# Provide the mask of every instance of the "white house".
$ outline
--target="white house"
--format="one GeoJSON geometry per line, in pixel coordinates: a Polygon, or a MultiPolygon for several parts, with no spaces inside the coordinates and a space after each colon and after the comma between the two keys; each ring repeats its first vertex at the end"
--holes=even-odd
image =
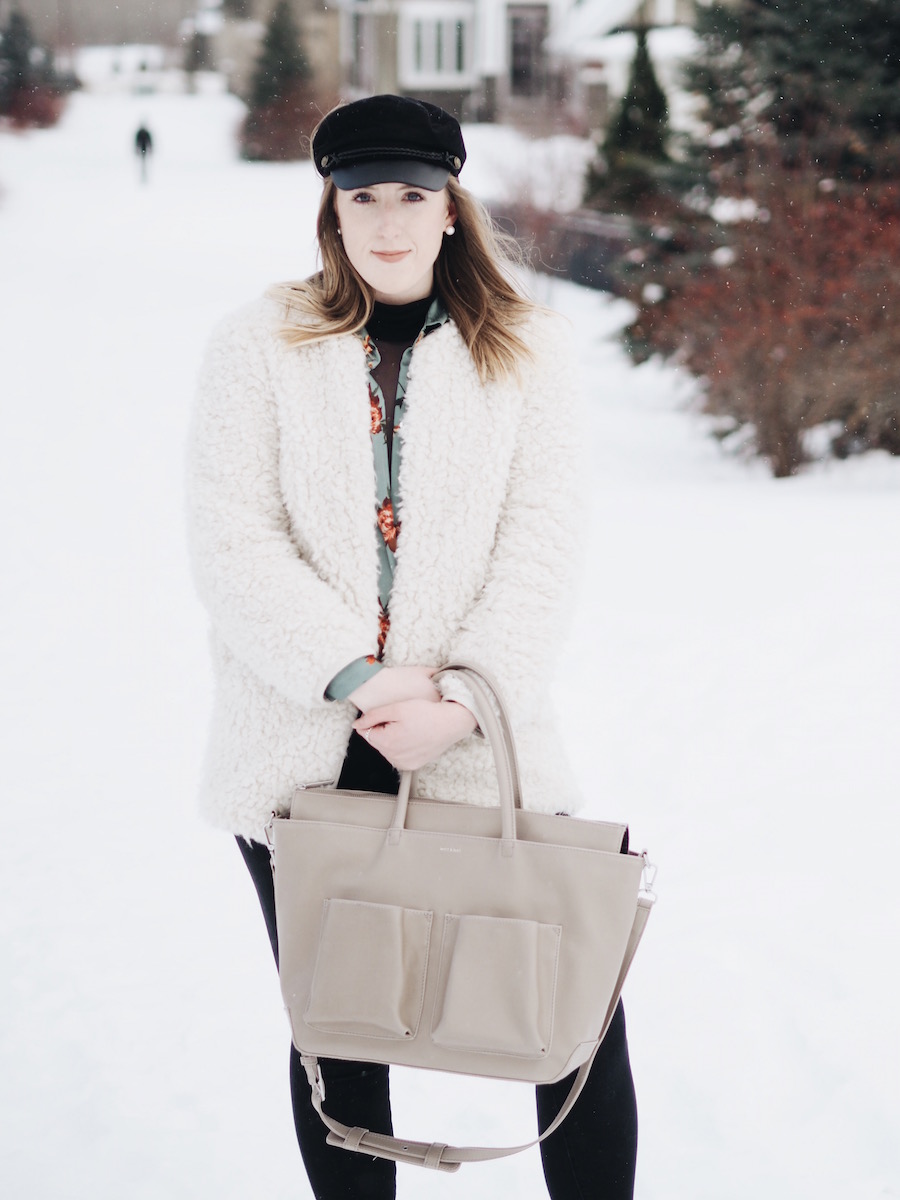
{"type": "Polygon", "coordinates": [[[498,0],[337,0],[341,16],[340,49],[344,79],[353,95],[396,91],[432,100],[468,119],[491,119],[550,108],[569,113],[574,88],[575,112],[591,107],[585,83],[598,66],[582,50],[616,29],[627,29],[641,22],[651,27],[675,27],[693,22],[695,0],[498,0]]]}
{"type": "Polygon", "coordinates": [[[469,119],[493,119],[517,98],[539,97],[556,90],[544,43],[559,28],[572,0],[338,0],[342,16],[341,51],[347,82],[354,93],[400,92],[431,100],[469,119]]]}

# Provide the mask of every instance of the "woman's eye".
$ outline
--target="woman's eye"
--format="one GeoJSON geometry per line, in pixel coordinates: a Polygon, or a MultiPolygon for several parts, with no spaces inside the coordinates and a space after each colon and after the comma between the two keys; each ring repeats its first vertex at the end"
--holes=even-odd
{"type": "Polygon", "coordinates": [[[370,193],[362,192],[358,192],[353,195],[352,200],[356,203],[367,203],[371,201],[372,197],[370,193]]]}
{"type": "Polygon", "coordinates": [[[404,199],[408,201],[415,202],[419,202],[425,200],[421,193],[415,192],[409,192],[404,195],[404,199]]]}

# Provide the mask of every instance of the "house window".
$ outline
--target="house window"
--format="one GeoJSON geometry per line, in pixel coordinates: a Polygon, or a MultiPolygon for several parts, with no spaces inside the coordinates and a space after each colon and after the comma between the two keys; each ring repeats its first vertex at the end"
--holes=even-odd
{"type": "Polygon", "coordinates": [[[534,6],[509,7],[510,87],[514,95],[530,96],[540,94],[543,90],[546,74],[546,58],[543,46],[548,36],[549,14],[545,6],[534,6]]]}
{"type": "Polygon", "coordinates": [[[401,17],[400,36],[400,84],[408,90],[429,88],[464,87],[474,85],[473,63],[474,55],[474,13],[471,4],[435,3],[422,3],[404,6],[401,17]]]}
{"type": "Polygon", "coordinates": [[[415,47],[414,61],[416,74],[420,76],[426,75],[430,77],[461,74],[465,70],[466,56],[467,27],[463,21],[415,19],[413,23],[415,47]]]}

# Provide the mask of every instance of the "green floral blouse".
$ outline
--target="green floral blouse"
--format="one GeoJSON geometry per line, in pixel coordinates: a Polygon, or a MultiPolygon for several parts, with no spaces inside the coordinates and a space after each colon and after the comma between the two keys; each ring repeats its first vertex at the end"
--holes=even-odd
{"type": "Polygon", "coordinates": [[[366,356],[370,410],[370,423],[376,479],[375,519],[378,532],[379,578],[379,631],[377,652],[355,660],[342,669],[330,682],[325,693],[326,698],[333,700],[343,699],[381,668],[386,638],[390,627],[389,603],[394,573],[395,556],[401,531],[400,523],[395,522],[393,499],[398,493],[402,453],[402,439],[396,436],[401,425],[410,363],[416,345],[448,320],[448,314],[441,300],[436,297],[427,312],[423,326],[415,340],[403,353],[400,362],[392,430],[387,427],[385,397],[373,373],[382,359],[375,342],[365,329],[359,333],[366,356]]]}

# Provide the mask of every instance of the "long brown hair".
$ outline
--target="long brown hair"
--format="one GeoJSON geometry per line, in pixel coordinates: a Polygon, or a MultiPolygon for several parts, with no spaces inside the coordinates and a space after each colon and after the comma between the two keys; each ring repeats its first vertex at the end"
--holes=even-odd
{"type": "MultiPolygon", "coordinates": [[[[447,185],[449,197],[456,210],[455,235],[444,238],[434,269],[436,289],[466,344],[482,380],[518,375],[524,361],[532,355],[526,340],[517,331],[537,306],[517,289],[511,271],[523,261],[517,242],[496,228],[488,212],[478,200],[451,178],[447,185]]],[[[293,346],[360,329],[369,321],[374,305],[373,291],[352,267],[339,236],[334,200],[335,186],[330,177],[325,180],[316,223],[322,270],[306,280],[275,285],[268,293],[285,304],[286,320],[281,336],[293,346]]]]}

